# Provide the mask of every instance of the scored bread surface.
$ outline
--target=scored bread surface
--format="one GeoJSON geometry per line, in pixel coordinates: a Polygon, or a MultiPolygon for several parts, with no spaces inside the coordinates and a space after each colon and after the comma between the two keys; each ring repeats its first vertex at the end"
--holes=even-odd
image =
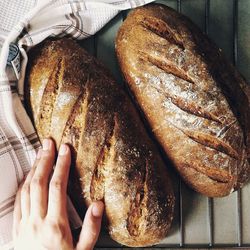
{"type": "Polygon", "coordinates": [[[121,69],[133,96],[149,123],[153,132],[158,140],[186,183],[197,191],[209,196],[224,196],[243,185],[250,177],[250,88],[236,70],[223,57],[220,50],[187,18],[168,7],[158,4],[153,4],[138,8],[131,12],[119,30],[116,40],[116,50],[121,69]]]}
{"type": "Polygon", "coordinates": [[[174,205],[174,196],[171,182],[165,166],[155,146],[148,136],[136,111],[128,97],[99,62],[87,53],[73,41],[68,39],[64,39],[56,41],[48,41],[30,52],[30,64],[27,75],[27,101],[40,139],[50,136],[55,140],[57,147],[62,143],[68,143],[72,146],[74,153],[76,175],[84,202],[88,205],[95,200],[103,200],[105,204],[105,211],[111,237],[120,243],[130,246],[145,246],[155,244],[166,236],[172,221],[174,205]]]}

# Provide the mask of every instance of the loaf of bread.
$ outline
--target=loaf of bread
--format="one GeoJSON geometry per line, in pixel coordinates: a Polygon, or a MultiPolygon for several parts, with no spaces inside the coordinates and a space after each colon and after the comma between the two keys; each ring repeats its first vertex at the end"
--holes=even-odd
{"type": "Polygon", "coordinates": [[[243,185],[249,178],[250,172],[250,94],[249,87],[237,71],[224,57],[221,52],[189,19],[170,8],[163,5],[153,4],[134,10],[127,18],[119,30],[116,40],[116,49],[119,63],[132,95],[144,114],[155,136],[186,183],[197,191],[210,197],[224,196],[243,185]]]}
{"type": "Polygon", "coordinates": [[[166,236],[172,221],[175,200],[172,185],[165,165],[152,141],[147,134],[136,110],[126,94],[99,62],[73,41],[68,39],[53,41],[47,41],[42,45],[30,51],[30,65],[27,72],[26,93],[26,98],[28,106],[40,139],[50,136],[54,139],[58,147],[62,143],[69,143],[74,150],[74,166],[81,189],[81,197],[87,205],[96,200],[103,200],[105,204],[105,213],[107,218],[109,231],[112,238],[122,244],[129,246],[144,246],[156,244],[166,236]]]}

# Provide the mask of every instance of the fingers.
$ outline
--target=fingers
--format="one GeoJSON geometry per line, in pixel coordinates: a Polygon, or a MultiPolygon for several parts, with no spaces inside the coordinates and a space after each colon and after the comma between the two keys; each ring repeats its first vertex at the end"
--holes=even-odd
{"type": "Polygon", "coordinates": [[[22,217],[24,220],[28,218],[30,214],[30,184],[32,179],[35,172],[36,166],[39,160],[37,158],[36,161],[34,165],[31,169],[26,178],[21,188],[21,205],[22,217]]]}
{"type": "Polygon", "coordinates": [[[88,209],[85,216],[82,228],[78,243],[76,247],[76,250],[92,250],[94,247],[99,235],[101,226],[102,217],[104,209],[104,205],[103,202],[99,201],[91,204],[91,205],[88,209]]]}
{"type": "Polygon", "coordinates": [[[23,184],[23,182],[20,186],[16,195],[14,206],[13,219],[13,238],[15,239],[17,235],[20,222],[20,221],[22,217],[21,206],[21,189],[23,184]]]}
{"type": "Polygon", "coordinates": [[[42,149],[39,149],[36,160],[35,161],[33,166],[28,174],[24,180],[20,185],[16,195],[14,206],[13,219],[13,237],[15,237],[18,231],[19,223],[20,225],[20,221],[23,217],[24,220],[27,219],[30,213],[30,183],[32,179],[35,172],[36,167],[39,161],[41,154],[42,149]]]}
{"type": "Polygon", "coordinates": [[[60,148],[58,156],[56,165],[49,187],[49,191],[48,212],[48,216],[52,218],[57,219],[60,217],[67,218],[66,200],[67,196],[66,195],[69,172],[70,167],[71,159],[70,149],[68,145],[64,144],[62,144],[60,148]]]}
{"type": "Polygon", "coordinates": [[[62,216],[66,218],[67,217],[66,200],[66,193],[70,164],[71,160],[70,155],[70,150],[68,146],[64,144],[61,146],[58,157],[56,166],[48,189],[49,178],[51,173],[53,169],[55,154],[55,147],[53,141],[49,139],[45,139],[43,142],[43,150],[39,152],[35,165],[31,170],[26,179],[21,192],[21,207],[22,215],[25,219],[29,216],[38,217],[44,218],[48,212],[48,216],[57,217],[62,216]],[[48,199],[48,192],[49,194],[49,202],[48,199]]]}
{"type": "Polygon", "coordinates": [[[55,147],[53,141],[50,139],[45,139],[43,142],[43,148],[42,152],[41,157],[38,162],[36,169],[30,184],[30,215],[36,217],[36,216],[45,217],[45,216],[47,212],[48,190],[48,186],[49,178],[51,172],[53,168],[55,156],[55,147]]]}

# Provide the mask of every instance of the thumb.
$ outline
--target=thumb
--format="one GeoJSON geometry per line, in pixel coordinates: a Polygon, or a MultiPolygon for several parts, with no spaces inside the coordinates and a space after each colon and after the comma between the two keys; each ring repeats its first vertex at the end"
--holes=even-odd
{"type": "Polygon", "coordinates": [[[104,209],[104,203],[100,201],[96,201],[98,202],[93,202],[88,209],[85,216],[83,224],[78,243],[77,242],[76,250],[92,250],[94,247],[98,238],[100,232],[102,217],[104,209]]]}

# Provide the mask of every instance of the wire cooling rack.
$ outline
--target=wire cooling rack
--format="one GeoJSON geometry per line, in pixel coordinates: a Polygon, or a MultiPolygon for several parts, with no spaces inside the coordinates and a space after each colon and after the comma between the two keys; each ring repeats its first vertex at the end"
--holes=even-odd
{"type": "MultiPolygon", "coordinates": [[[[208,198],[192,191],[182,182],[176,174],[173,174],[173,180],[177,196],[175,216],[171,230],[167,238],[155,247],[163,249],[172,248],[195,248],[204,247],[227,248],[232,247],[241,248],[246,247],[250,249],[250,183],[240,190],[224,198],[208,198]]],[[[250,83],[250,0],[162,0],[156,2],[165,4],[188,16],[213,40],[221,47],[225,54],[241,72],[250,83]]],[[[120,14],[95,36],[83,42],[83,46],[91,53],[99,59],[112,71],[118,82],[122,83],[122,79],[116,58],[114,48],[114,40],[118,29],[127,16],[127,12],[125,11],[120,14]]],[[[102,232],[97,247],[101,249],[118,249],[123,247],[111,240],[106,232],[102,232]]]]}

